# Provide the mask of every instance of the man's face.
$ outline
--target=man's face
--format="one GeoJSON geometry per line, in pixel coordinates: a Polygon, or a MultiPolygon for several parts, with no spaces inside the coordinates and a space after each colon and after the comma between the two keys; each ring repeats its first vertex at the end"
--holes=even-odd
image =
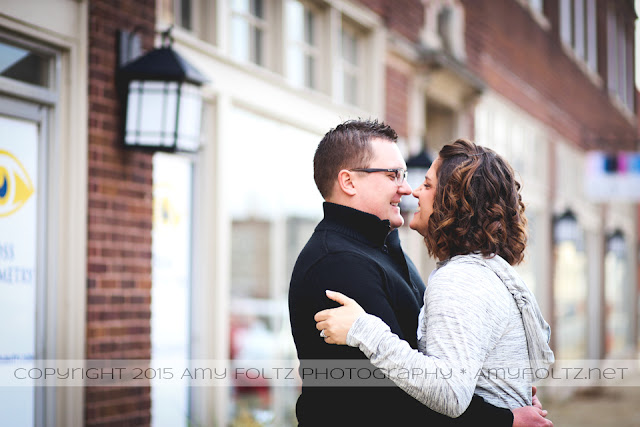
{"type": "MultiPolygon", "coordinates": [[[[356,203],[355,208],[374,215],[383,220],[388,219],[392,228],[401,227],[404,221],[400,213],[399,203],[402,196],[411,194],[411,189],[406,180],[399,187],[395,182],[395,173],[381,172],[370,173],[358,172],[353,172],[353,179],[357,189],[356,203]]],[[[373,157],[367,168],[379,168],[390,169],[401,168],[406,169],[406,164],[398,148],[397,144],[383,139],[372,139],[373,157]]]]}

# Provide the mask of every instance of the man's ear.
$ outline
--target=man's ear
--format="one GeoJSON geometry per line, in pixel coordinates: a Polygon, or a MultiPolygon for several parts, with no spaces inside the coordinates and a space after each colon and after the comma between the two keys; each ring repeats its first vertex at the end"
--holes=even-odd
{"type": "Polygon", "coordinates": [[[352,172],[344,169],[339,172],[338,177],[338,186],[341,191],[347,195],[352,196],[356,195],[357,191],[356,190],[354,181],[352,180],[353,176],[352,172]]]}

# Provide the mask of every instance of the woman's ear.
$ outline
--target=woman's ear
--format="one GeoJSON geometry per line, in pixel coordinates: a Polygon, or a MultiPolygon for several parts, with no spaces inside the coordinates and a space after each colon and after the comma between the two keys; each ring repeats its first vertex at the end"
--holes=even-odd
{"type": "Polygon", "coordinates": [[[355,187],[355,183],[353,180],[353,175],[351,171],[344,169],[339,172],[338,177],[338,185],[340,190],[345,194],[350,196],[354,196],[357,192],[355,187]]]}

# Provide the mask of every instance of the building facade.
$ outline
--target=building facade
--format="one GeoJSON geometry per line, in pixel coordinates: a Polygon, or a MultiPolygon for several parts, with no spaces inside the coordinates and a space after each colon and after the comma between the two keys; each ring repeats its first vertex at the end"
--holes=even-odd
{"type": "MultiPolygon", "coordinates": [[[[154,369],[169,361],[217,360],[231,367],[261,360],[296,360],[285,306],[289,279],[297,255],[322,216],[322,200],[313,183],[312,157],[324,132],[348,118],[381,118],[397,129],[400,147],[407,159],[425,150],[433,159],[442,145],[458,137],[468,137],[505,155],[521,176],[530,229],[529,248],[520,272],[533,289],[553,330],[552,345],[559,359],[636,358],[638,338],[638,209],[632,200],[593,200],[584,184],[592,151],[637,151],[637,111],[634,81],[634,6],[632,1],[576,0],[80,0],[6,1],[0,10],[0,134],[0,169],[8,186],[0,187],[0,278],[3,324],[0,357],[4,362],[39,359],[96,360],[148,360],[154,369]],[[157,153],[123,148],[121,130],[124,111],[116,83],[120,29],[138,34],[145,52],[160,45],[160,33],[172,25],[173,48],[205,76],[200,149],[194,153],[157,153]]],[[[164,386],[150,381],[114,387],[0,387],[13,425],[295,425],[294,404],[300,390],[248,378],[224,379],[217,387],[191,387],[187,379],[164,386]]],[[[433,267],[420,236],[402,227],[403,245],[426,278],[433,267]]]]}

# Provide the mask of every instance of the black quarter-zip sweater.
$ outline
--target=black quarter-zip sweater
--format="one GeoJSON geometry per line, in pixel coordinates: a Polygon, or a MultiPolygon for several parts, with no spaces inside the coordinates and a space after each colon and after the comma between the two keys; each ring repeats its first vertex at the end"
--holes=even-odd
{"type": "MultiPolygon", "coordinates": [[[[298,258],[293,271],[289,292],[289,308],[292,331],[301,365],[300,372],[306,367],[317,369],[318,364],[305,361],[367,359],[359,349],[325,343],[315,326],[314,315],[321,310],[339,305],[326,297],[325,289],[338,291],[354,299],[369,313],[380,317],[400,338],[405,340],[416,350],[417,346],[416,336],[418,317],[423,301],[425,286],[412,262],[402,251],[397,230],[391,231],[389,221],[342,205],[324,203],[324,217],[298,258]]],[[[296,413],[300,427],[319,426],[395,426],[414,425],[437,426],[457,425],[482,426],[511,426],[513,421],[512,411],[487,404],[482,398],[475,396],[465,414],[456,419],[448,418],[429,409],[389,382],[386,387],[322,387],[310,385],[303,377],[302,392],[296,406],[296,413]]],[[[376,368],[367,364],[372,371],[376,368]]]]}

